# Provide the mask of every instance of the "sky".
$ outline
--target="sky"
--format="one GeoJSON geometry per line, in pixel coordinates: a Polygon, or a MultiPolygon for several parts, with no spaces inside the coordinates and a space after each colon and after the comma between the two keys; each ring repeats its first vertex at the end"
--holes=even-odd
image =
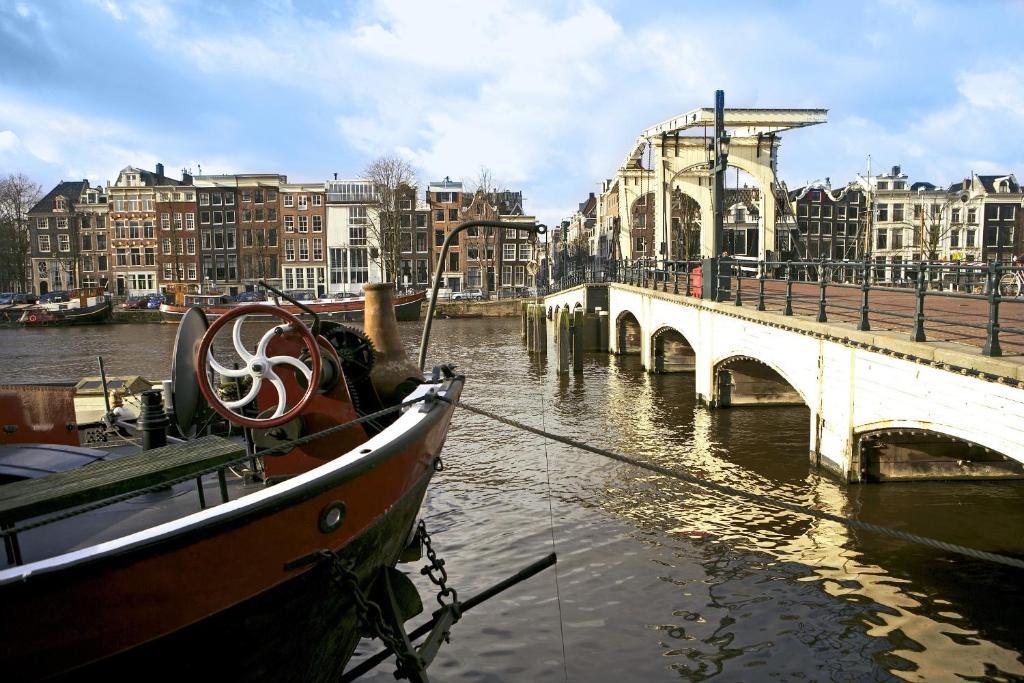
{"type": "Polygon", "coordinates": [[[827,108],[829,123],[784,134],[778,174],[792,188],[827,177],[838,186],[865,172],[869,154],[875,171],[899,164],[912,180],[951,183],[974,172],[1024,174],[1024,2],[930,2],[883,0],[838,4],[818,2],[568,2],[516,0],[330,2],[325,0],[0,0],[0,174],[25,173],[47,189],[63,179],[112,180],[127,165],[151,169],[161,161],[169,173],[284,173],[293,182],[317,182],[332,177],[358,177],[372,159],[393,154],[409,160],[422,184],[448,176],[471,183],[484,166],[505,186],[524,191],[525,209],[550,225],[567,216],[619,166],[642,129],[696,107],[712,106],[715,89],[725,90],[726,107],[827,108]]]}

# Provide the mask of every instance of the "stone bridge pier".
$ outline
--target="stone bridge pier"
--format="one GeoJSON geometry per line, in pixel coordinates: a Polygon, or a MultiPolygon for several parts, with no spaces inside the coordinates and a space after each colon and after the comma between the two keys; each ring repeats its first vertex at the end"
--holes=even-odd
{"type": "Polygon", "coordinates": [[[809,409],[808,450],[811,461],[850,481],[953,478],[1024,478],[1024,363],[984,361],[971,349],[936,348],[888,333],[860,332],[847,325],[823,323],[615,283],[577,287],[546,297],[546,307],[593,310],[598,302],[607,313],[609,351],[614,354],[638,353],[647,372],[693,372],[697,398],[711,408],[751,409],[759,405],[804,405],[809,409]]]}

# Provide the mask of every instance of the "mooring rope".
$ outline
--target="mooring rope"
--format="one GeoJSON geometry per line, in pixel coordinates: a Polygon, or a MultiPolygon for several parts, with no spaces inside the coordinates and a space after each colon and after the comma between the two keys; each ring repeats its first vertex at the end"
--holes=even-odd
{"type": "Polygon", "coordinates": [[[598,447],[564,436],[548,432],[459,401],[453,401],[445,397],[439,397],[440,400],[515,428],[576,448],[724,494],[807,516],[830,521],[852,528],[864,530],[908,542],[977,559],[1024,570],[1024,560],[943,541],[900,530],[825,512],[780,499],[751,492],[708,480],[689,473],[646,462],[624,454],[598,447]]]}
{"type": "MultiPolygon", "coordinates": [[[[553,518],[553,497],[551,492],[549,456],[547,446],[548,439],[542,436],[542,441],[544,452],[547,495],[549,510],[549,525],[552,553],[557,556],[553,518]]],[[[554,575],[559,622],[560,636],[562,652],[563,680],[568,681],[567,663],[564,628],[564,621],[560,593],[560,586],[557,562],[554,567],[554,575]]],[[[539,390],[541,407],[542,431],[546,432],[546,418],[545,389],[542,378],[538,375],[539,390]]],[[[546,329],[546,318],[535,314],[533,331],[535,343],[539,343],[541,329],[546,329]]],[[[546,334],[543,343],[547,343],[546,334]]]]}

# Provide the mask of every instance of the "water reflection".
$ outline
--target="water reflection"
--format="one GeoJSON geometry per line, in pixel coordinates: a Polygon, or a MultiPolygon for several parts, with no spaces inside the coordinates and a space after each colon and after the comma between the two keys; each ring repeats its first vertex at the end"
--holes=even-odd
{"type": "MultiPolygon", "coordinates": [[[[746,680],[790,677],[817,680],[1024,679],[1021,573],[739,501],[550,442],[462,411],[453,425],[445,455],[447,469],[436,477],[423,512],[459,593],[470,595],[551,550],[552,528],[559,557],[560,611],[553,572],[547,572],[466,615],[432,669],[437,680],[545,680],[562,678],[561,612],[569,680],[746,680]]],[[[469,377],[464,400],[535,425],[723,483],[821,509],[1001,553],[1024,555],[1024,485],[1020,482],[846,485],[808,466],[808,409],[765,407],[710,411],[695,403],[692,374],[646,375],[635,357],[588,356],[582,379],[556,376],[553,355],[529,357],[520,342],[518,320],[437,321],[429,362],[452,362],[469,377]]],[[[113,374],[139,373],[156,380],[166,374],[173,331],[168,325],[0,332],[5,381],[95,375],[94,355],[103,353],[113,374]]],[[[418,338],[418,325],[400,326],[411,347],[418,338]]],[[[393,681],[390,670],[379,669],[368,680],[393,681]]],[[[360,653],[376,651],[375,643],[363,643],[360,653]]],[[[433,590],[416,575],[424,596],[433,590]]]]}

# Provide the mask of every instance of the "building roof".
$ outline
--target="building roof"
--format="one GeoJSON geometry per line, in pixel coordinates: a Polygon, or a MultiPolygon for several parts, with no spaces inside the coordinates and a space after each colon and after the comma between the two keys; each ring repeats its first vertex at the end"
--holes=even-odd
{"type": "Polygon", "coordinates": [[[429,183],[428,191],[462,191],[463,187],[463,183],[460,181],[452,181],[447,175],[444,180],[438,181],[433,181],[429,183]]]}
{"type": "Polygon", "coordinates": [[[912,184],[910,188],[912,191],[923,190],[930,191],[938,189],[937,185],[927,182],[923,181],[919,181],[912,184]]]}
{"type": "Polygon", "coordinates": [[[987,193],[991,193],[1006,192],[998,188],[1001,185],[1002,181],[1007,181],[1009,192],[1014,193],[1020,192],[1020,186],[1012,174],[1002,174],[1000,175],[977,175],[978,179],[987,193]]]}
{"type": "Polygon", "coordinates": [[[50,212],[54,211],[54,205],[55,199],[59,196],[64,196],[70,203],[77,204],[82,191],[89,185],[89,181],[87,179],[80,181],[61,181],[33,206],[29,213],[35,213],[50,212]]]}

